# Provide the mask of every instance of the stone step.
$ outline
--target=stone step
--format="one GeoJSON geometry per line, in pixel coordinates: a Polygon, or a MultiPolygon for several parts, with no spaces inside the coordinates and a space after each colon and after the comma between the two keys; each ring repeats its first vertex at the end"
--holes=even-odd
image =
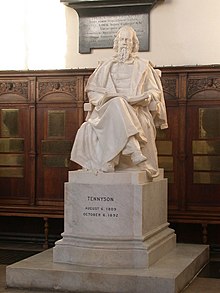
{"type": "Polygon", "coordinates": [[[147,269],[121,269],[113,268],[109,269],[100,267],[89,267],[58,263],[53,263],[53,249],[50,249],[31,257],[11,265],[6,268],[6,282],[8,287],[31,289],[36,289],[59,290],[73,292],[118,293],[178,293],[182,291],[205,265],[208,261],[209,257],[209,247],[205,245],[187,244],[178,244],[173,250],[147,269]]]}

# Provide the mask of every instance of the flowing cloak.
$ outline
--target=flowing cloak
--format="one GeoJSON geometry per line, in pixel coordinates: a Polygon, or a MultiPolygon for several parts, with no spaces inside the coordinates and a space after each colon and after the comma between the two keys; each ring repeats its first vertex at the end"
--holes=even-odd
{"type": "MultiPolygon", "coordinates": [[[[133,69],[129,86],[129,95],[125,97],[117,92],[116,87],[111,75],[111,68],[116,59],[109,60],[100,64],[89,78],[85,91],[88,93],[89,101],[93,105],[93,109],[85,121],[79,129],[76,136],[71,153],[71,160],[76,162],[84,168],[92,170],[102,170],[102,166],[122,154],[122,152],[126,145],[129,137],[134,136],[139,141],[142,152],[147,158],[147,163],[152,174],[156,174],[158,171],[157,151],[155,143],[156,133],[155,126],[162,129],[167,128],[167,116],[162,87],[160,79],[159,72],[152,67],[149,61],[143,60],[135,56],[133,63],[133,69]],[[135,103],[138,101],[144,103],[135,103]]],[[[132,162],[127,160],[122,169],[132,167],[132,162]]]]}

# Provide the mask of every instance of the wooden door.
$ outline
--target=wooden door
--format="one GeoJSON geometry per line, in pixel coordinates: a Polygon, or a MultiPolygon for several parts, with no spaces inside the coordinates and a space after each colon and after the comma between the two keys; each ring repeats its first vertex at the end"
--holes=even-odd
{"type": "Polygon", "coordinates": [[[35,127],[35,123],[34,90],[35,82],[34,78],[18,78],[14,77],[9,79],[0,78],[0,204],[5,205],[33,205],[35,200],[35,136],[33,131],[35,127]]]}
{"type": "Polygon", "coordinates": [[[187,111],[186,146],[188,154],[187,155],[187,180],[186,184],[187,188],[187,209],[192,211],[201,212],[205,214],[215,213],[220,211],[220,127],[220,73],[212,73],[212,76],[208,73],[199,74],[195,73],[189,75],[187,83],[187,96],[188,100],[187,111]]]}
{"type": "Polygon", "coordinates": [[[37,91],[36,118],[37,128],[36,126],[37,140],[37,187],[36,204],[40,206],[48,206],[58,209],[63,210],[64,182],[68,182],[68,171],[79,167],[70,160],[70,154],[74,138],[79,127],[83,120],[83,78],[78,76],[57,76],[55,77],[39,77],[37,81],[38,87],[37,91]]]}

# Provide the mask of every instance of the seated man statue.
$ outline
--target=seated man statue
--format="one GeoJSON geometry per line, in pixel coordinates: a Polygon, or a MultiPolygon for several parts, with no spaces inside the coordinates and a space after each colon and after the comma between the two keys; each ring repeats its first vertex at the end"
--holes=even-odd
{"type": "Polygon", "coordinates": [[[158,166],[157,151],[155,143],[156,133],[155,127],[167,128],[167,119],[162,87],[158,70],[154,69],[149,61],[140,59],[137,55],[139,44],[136,33],[131,26],[124,26],[118,32],[115,39],[113,48],[116,52],[115,56],[109,60],[101,63],[90,77],[85,90],[88,95],[89,101],[92,105],[92,109],[86,120],[81,126],[77,133],[71,154],[71,160],[81,165],[84,169],[105,172],[113,172],[119,170],[145,170],[150,178],[158,176],[158,166]]]}

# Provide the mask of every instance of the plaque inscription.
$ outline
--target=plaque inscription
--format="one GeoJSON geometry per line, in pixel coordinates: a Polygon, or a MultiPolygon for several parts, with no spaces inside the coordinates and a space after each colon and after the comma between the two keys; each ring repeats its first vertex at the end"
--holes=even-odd
{"type": "Polygon", "coordinates": [[[91,217],[118,218],[119,216],[118,210],[114,203],[114,197],[104,196],[87,196],[88,205],[85,205],[84,210],[83,208],[82,215],[85,217],[91,217]],[[93,205],[90,204],[92,203],[93,205]]]}

